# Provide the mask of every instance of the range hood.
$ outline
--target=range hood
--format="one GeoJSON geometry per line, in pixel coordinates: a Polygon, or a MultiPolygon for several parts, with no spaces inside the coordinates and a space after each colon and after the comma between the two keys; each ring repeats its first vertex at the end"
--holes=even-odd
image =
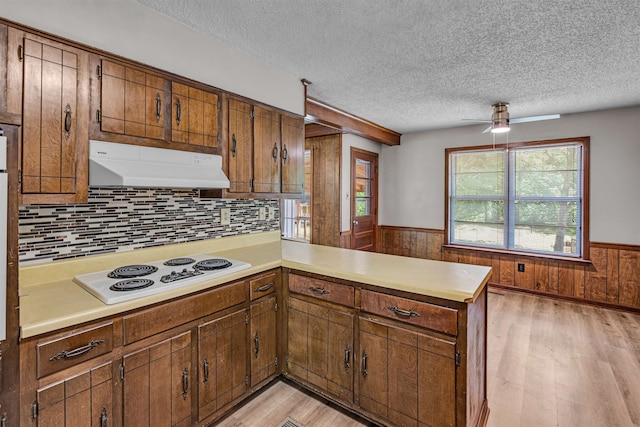
{"type": "Polygon", "coordinates": [[[179,188],[187,188],[191,189],[200,188],[229,188],[230,183],[222,168],[222,158],[218,155],[205,154],[182,151],[90,140],[89,169],[89,185],[93,187],[114,187],[179,188]]]}

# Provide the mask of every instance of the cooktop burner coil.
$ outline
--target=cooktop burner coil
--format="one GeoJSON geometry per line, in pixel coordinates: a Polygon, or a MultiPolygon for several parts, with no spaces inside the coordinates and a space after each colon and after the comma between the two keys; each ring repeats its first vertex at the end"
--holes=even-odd
{"type": "Polygon", "coordinates": [[[124,280],[118,282],[114,284],[109,287],[112,291],[130,291],[142,289],[146,288],[154,284],[153,280],[141,278],[136,278],[132,279],[124,280]]]}
{"type": "Polygon", "coordinates": [[[122,278],[122,279],[139,277],[148,275],[154,273],[159,269],[157,267],[149,265],[129,265],[116,268],[108,274],[108,278],[118,279],[122,278]]]}
{"type": "Polygon", "coordinates": [[[182,257],[180,258],[175,258],[165,261],[167,262],[162,263],[167,266],[179,266],[191,264],[195,262],[195,259],[187,257],[182,257]]]}
{"type": "Polygon", "coordinates": [[[215,258],[211,259],[206,259],[199,262],[195,264],[194,269],[205,271],[215,270],[227,268],[233,265],[231,262],[225,259],[218,259],[215,258]]]}

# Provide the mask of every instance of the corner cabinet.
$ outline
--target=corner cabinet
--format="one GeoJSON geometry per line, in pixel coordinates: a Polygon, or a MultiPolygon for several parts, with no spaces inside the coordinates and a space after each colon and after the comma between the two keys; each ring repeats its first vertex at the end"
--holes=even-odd
{"type": "Polygon", "coordinates": [[[89,82],[89,56],[87,52],[13,28],[8,28],[8,75],[7,108],[9,112],[22,115],[22,135],[20,175],[21,193],[20,204],[67,203],[86,203],[88,190],[88,167],[87,162],[88,146],[89,82]]]}
{"type": "Polygon", "coordinates": [[[226,111],[227,123],[226,166],[231,184],[228,193],[275,194],[302,194],[304,182],[304,122],[302,117],[291,116],[272,109],[229,97],[226,101],[226,111]]]}
{"type": "Polygon", "coordinates": [[[287,342],[285,376],[318,393],[382,425],[395,426],[485,426],[488,416],[486,380],[486,288],[473,303],[464,303],[405,293],[400,295],[393,291],[352,282],[285,269],[287,308],[287,342]]]}

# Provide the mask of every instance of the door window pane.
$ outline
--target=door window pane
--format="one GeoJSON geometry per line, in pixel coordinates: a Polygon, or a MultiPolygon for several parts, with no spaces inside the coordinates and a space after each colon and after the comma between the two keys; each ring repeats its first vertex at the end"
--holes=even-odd
{"type": "Polygon", "coordinates": [[[361,198],[357,197],[355,202],[356,204],[356,216],[361,216],[370,215],[371,213],[371,199],[367,198],[361,198]]]}
{"type": "Polygon", "coordinates": [[[363,196],[371,196],[371,182],[370,180],[357,178],[356,181],[356,196],[362,197],[363,196]]]}
{"type": "Polygon", "coordinates": [[[367,161],[365,161],[361,159],[356,159],[356,177],[368,178],[372,178],[371,171],[371,163],[367,161]]]}

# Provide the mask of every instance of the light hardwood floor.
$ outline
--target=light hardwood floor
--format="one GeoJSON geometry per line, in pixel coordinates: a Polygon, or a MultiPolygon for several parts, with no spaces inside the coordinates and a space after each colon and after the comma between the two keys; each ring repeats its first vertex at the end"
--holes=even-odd
{"type": "MultiPolygon", "coordinates": [[[[488,392],[490,412],[488,427],[544,427],[549,426],[572,427],[605,427],[640,426],[640,315],[551,299],[515,292],[492,290],[489,295],[488,332],[488,392]]],[[[369,426],[365,421],[352,418],[289,384],[280,380],[220,423],[220,427],[276,427],[287,415],[308,427],[334,427],[369,426]]]]}

